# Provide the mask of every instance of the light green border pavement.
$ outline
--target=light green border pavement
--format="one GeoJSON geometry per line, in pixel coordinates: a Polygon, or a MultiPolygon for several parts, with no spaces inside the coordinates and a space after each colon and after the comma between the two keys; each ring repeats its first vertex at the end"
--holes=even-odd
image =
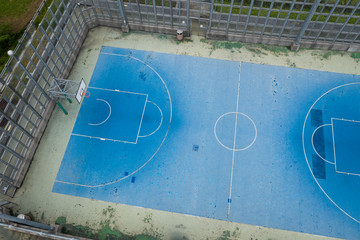
{"type": "MultiPolygon", "coordinates": [[[[191,239],[195,240],[206,239],[243,239],[249,240],[290,239],[295,240],[304,239],[317,240],[330,238],[306,234],[217,220],[180,214],[77,197],[53,193],[51,191],[76,119],[80,106],[75,102],[70,104],[66,101],[61,102],[69,113],[66,117],[58,107],[55,108],[37,151],[23,185],[17,192],[12,201],[19,205],[15,209],[16,213],[28,213],[37,221],[50,224],[54,224],[56,220],[69,223],[75,226],[79,225],[90,231],[110,229],[132,236],[144,234],[161,239],[191,239]]],[[[178,43],[174,36],[142,33],[134,33],[124,34],[118,29],[103,27],[97,27],[89,32],[70,75],[68,79],[79,80],[83,78],[88,83],[94,69],[102,45],[126,48],[213,58],[302,68],[354,74],[359,74],[358,56],[343,52],[334,52],[315,50],[302,50],[298,52],[292,52],[284,48],[205,40],[197,35],[178,43]]],[[[104,239],[104,235],[98,234],[98,239],[104,239]]],[[[313,188],[317,188],[316,183],[313,188]]]]}

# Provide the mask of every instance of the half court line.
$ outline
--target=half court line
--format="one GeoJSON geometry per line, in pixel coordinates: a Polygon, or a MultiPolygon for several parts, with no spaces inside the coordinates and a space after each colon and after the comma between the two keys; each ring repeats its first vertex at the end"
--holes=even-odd
{"type": "Polygon", "coordinates": [[[241,67],[241,63],[240,61],[239,68],[238,81],[237,96],[236,109],[235,120],[234,139],[233,144],[233,148],[232,153],[233,151],[232,158],[231,176],[230,181],[230,187],[228,201],[228,206],[227,221],[229,221],[230,214],[231,208],[232,189],[233,177],[234,166],[236,142],[237,126],[237,119],[239,104],[239,100],[240,82],[241,67]]]}

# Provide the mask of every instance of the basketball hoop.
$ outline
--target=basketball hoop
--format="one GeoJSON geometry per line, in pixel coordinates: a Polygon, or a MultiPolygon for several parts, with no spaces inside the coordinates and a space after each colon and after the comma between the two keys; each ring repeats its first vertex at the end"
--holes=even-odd
{"type": "Polygon", "coordinates": [[[88,91],[84,91],[81,95],[86,98],[89,98],[90,96],[90,92],[88,91]]]}

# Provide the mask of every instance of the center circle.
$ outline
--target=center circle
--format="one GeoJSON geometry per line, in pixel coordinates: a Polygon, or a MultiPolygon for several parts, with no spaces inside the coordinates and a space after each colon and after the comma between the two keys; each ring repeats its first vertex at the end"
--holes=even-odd
{"type": "Polygon", "coordinates": [[[247,115],[243,113],[239,112],[228,112],[219,117],[216,122],[214,128],[214,133],[217,140],[222,146],[232,151],[241,151],[245,150],[249,148],[253,145],[256,140],[257,136],[257,129],[255,124],[253,120],[247,115]]]}

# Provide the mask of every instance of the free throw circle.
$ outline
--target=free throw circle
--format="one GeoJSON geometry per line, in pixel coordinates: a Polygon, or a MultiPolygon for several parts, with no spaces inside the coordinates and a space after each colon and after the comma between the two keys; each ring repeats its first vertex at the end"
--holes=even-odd
{"type": "Polygon", "coordinates": [[[247,115],[243,113],[239,112],[229,112],[220,116],[217,120],[214,127],[214,134],[218,142],[224,147],[230,150],[235,151],[241,151],[245,150],[249,148],[253,145],[256,140],[257,136],[257,129],[255,124],[253,120],[247,115]]]}

